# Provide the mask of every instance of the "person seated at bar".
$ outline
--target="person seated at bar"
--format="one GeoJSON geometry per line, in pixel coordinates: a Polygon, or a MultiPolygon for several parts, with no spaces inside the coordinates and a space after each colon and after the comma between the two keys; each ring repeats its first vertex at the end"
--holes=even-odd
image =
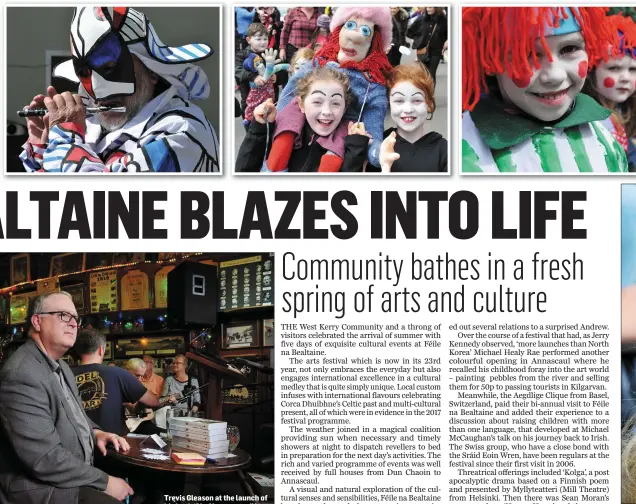
{"type": "Polygon", "coordinates": [[[199,391],[199,384],[197,378],[187,375],[188,361],[184,355],[177,355],[172,363],[173,374],[165,380],[162,392],[162,396],[172,395],[177,397],[184,396],[194,390],[194,393],[185,401],[179,401],[174,405],[182,410],[184,414],[188,412],[197,413],[201,405],[201,399],[199,391]]]}
{"type": "MultiPolygon", "coordinates": [[[[108,366],[103,364],[106,342],[105,336],[97,330],[89,329],[80,332],[74,347],[76,352],[80,356],[81,365],[72,369],[85,411],[90,418],[104,429],[124,435],[128,432],[125,422],[123,403],[135,403],[140,402],[146,406],[155,407],[161,406],[159,399],[156,395],[146,389],[141,382],[124,369],[108,366]]],[[[145,364],[141,360],[137,359],[142,365],[141,376],[145,371],[145,364]]]]}
{"type": "Polygon", "coordinates": [[[80,320],[70,294],[63,292],[44,294],[36,299],[31,308],[29,339],[5,362],[0,371],[0,503],[61,504],[115,504],[133,494],[133,490],[123,479],[112,476],[93,466],[93,456],[95,447],[105,456],[107,442],[117,450],[127,451],[131,448],[124,438],[101,429],[83,412],[72,372],[61,358],[74,345],[80,320]]]}
{"type": "MultiPolygon", "coordinates": [[[[133,416],[126,419],[126,424],[129,430],[138,434],[158,434],[166,430],[154,424],[151,420],[155,419],[153,409],[147,407],[143,402],[136,403],[124,403],[125,408],[133,416]]],[[[126,362],[125,369],[139,381],[143,383],[143,377],[147,370],[147,365],[145,361],[138,358],[131,358],[126,362]]],[[[172,395],[159,398],[160,405],[174,404],[176,401],[176,397],[172,395]]]]}
{"type": "Polygon", "coordinates": [[[154,358],[150,355],[143,355],[143,360],[145,364],[145,372],[140,381],[147,389],[155,394],[160,398],[165,379],[162,377],[154,373],[154,366],[155,362],[154,358]]]}

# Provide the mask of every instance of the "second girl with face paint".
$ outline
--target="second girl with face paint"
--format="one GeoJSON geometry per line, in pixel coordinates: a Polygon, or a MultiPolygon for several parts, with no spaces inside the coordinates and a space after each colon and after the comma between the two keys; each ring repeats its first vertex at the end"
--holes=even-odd
{"type": "Polygon", "coordinates": [[[385,131],[385,137],[380,149],[380,163],[383,172],[447,172],[448,143],[440,134],[427,128],[427,122],[435,112],[434,80],[422,63],[415,62],[410,64],[400,65],[394,68],[387,78],[387,90],[389,98],[391,119],[397,127],[385,131]]]}
{"type": "MultiPolygon", "coordinates": [[[[600,62],[598,66],[590,72],[583,88],[583,92],[593,97],[603,106],[612,111],[612,115],[603,121],[604,126],[609,130],[628,154],[628,159],[635,156],[629,156],[631,150],[636,150],[629,139],[636,136],[636,24],[631,18],[620,15],[607,17],[607,21],[611,24],[618,35],[618,46],[609,60],[600,62]]],[[[634,163],[629,163],[631,172],[634,163]]]]}

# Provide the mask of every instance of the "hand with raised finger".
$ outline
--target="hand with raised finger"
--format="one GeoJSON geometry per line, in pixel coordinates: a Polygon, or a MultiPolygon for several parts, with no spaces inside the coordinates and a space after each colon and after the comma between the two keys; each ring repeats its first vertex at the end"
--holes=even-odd
{"type": "Polygon", "coordinates": [[[86,120],[85,109],[80,96],[67,91],[60,94],[56,94],[52,97],[45,98],[44,103],[49,112],[49,124],[51,128],[58,123],[72,122],[84,129],[86,120]]]}
{"type": "Polygon", "coordinates": [[[396,142],[396,132],[394,131],[381,143],[380,150],[379,159],[383,174],[384,173],[390,173],[392,168],[393,163],[400,158],[400,155],[394,151],[394,149],[396,142]]]}

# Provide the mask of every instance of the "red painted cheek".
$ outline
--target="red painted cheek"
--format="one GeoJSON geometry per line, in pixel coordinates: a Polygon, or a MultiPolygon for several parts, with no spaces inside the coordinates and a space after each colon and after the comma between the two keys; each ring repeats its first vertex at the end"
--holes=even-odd
{"type": "Polygon", "coordinates": [[[610,77],[606,77],[603,82],[604,87],[609,88],[613,88],[615,85],[615,80],[610,77]]]}
{"type": "Polygon", "coordinates": [[[515,85],[520,88],[525,88],[529,86],[532,75],[531,73],[527,73],[516,77],[513,77],[512,80],[515,85]]]}
{"type": "Polygon", "coordinates": [[[588,68],[588,62],[586,61],[580,61],[578,69],[578,73],[579,77],[584,78],[587,76],[588,68]]]}

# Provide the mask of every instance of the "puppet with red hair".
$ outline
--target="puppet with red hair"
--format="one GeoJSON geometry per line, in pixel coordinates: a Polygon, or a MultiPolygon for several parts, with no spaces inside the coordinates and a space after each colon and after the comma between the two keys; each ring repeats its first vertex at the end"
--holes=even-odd
{"type": "Polygon", "coordinates": [[[608,47],[615,45],[617,35],[607,21],[605,8],[591,7],[470,7],[462,9],[462,93],[462,107],[464,111],[462,123],[462,171],[467,172],[621,172],[627,169],[625,152],[601,123],[611,113],[588,96],[580,93],[590,68],[609,57],[608,47]]]}
{"type": "MultiPolygon", "coordinates": [[[[350,89],[353,99],[346,112],[345,119],[362,122],[372,138],[368,151],[368,161],[379,168],[379,150],[383,137],[383,126],[388,104],[386,93],[386,77],[392,68],[386,56],[392,40],[392,21],[389,7],[339,7],[333,15],[328,42],[323,45],[310,63],[306,63],[290,80],[282,92],[277,107],[279,113],[274,140],[267,168],[272,171],[284,170],[295,141],[302,133],[291,126],[305,123],[296,119],[301,114],[296,96],[296,83],[314,67],[330,66],[346,73],[349,80],[350,89]]],[[[344,140],[348,130],[344,127],[337,133],[337,137],[329,139],[331,152],[342,159],[344,151],[344,140]]],[[[338,165],[331,162],[328,169],[318,171],[339,171],[338,165]]],[[[318,137],[319,143],[325,139],[318,137]]]]}

